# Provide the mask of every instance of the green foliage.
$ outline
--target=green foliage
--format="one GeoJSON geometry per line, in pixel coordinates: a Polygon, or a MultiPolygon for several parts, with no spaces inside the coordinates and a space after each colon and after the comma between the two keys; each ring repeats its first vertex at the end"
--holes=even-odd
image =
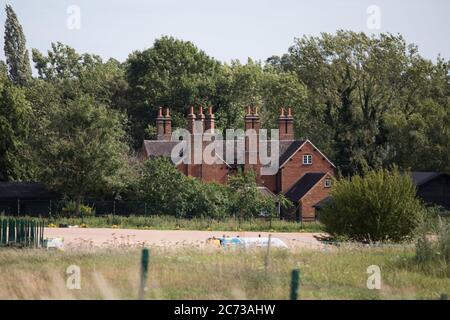
{"type": "Polygon", "coordinates": [[[271,198],[266,196],[261,193],[256,182],[256,175],[254,171],[250,171],[244,172],[240,171],[235,175],[229,177],[229,186],[232,192],[233,205],[232,210],[240,218],[246,219],[260,215],[269,216],[274,216],[277,212],[276,202],[271,198]]]}
{"type": "Polygon", "coordinates": [[[26,85],[31,79],[32,75],[28,52],[26,48],[26,40],[22,28],[14,11],[10,5],[6,5],[6,16],[4,41],[4,49],[10,77],[13,83],[22,86],[26,85]]]}
{"type": "Polygon", "coordinates": [[[149,159],[145,162],[138,188],[138,199],[147,202],[149,212],[160,215],[169,214],[178,217],[205,217],[219,220],[234,214],[243,219],[249,219],[259,215],[274,216],[277,212],[276,202],[271,198],[263,195],[258,189],[254,172],[240,173],[229,178],[229,186],[212,183],[204,184],[195,178],[186,176],[178,171],[169,158],[157,157],[149,159]]]}
{"type": "Polygon", "coordinates": [[[230,209],[232,205],[232,197],[230,191],[228,187],[220,184],[214,183],[203,184],[199,183],[198,186],[195,200],[196,202],[196,206],[194,212],[196,216],[212,219],[222,220],[230,215],[230,209]]]}
{"type": "Polygon", "coordinates": [[[138,198],[149,203],[148,211],[158,214],[173,214],[178,216],[182,216],[186,215],[193,201],[189,197],[195,191],[192,187],[194,183],[190,179],[179,172],[170,160],[166,158],[158,157],[146,161],[142,170],[142,177],[138,186],[138,198]]]}
{"type": "Polygon", "coordinates": [[[17,180],[30,178],[32,175],[32,170],[30,170],[29,165],[32,160],[30,154],[30,147],[28,143],[30,120],[32,112],[30,104],[26,99],[23,89],[14,85],[7,79],[4,73],[0,75],[0,174],[0,181],[17,180]]]}
{"type": "MultiPolygon", "coordinates": [[[[75,201],[68,201],[62,209],[62,215],[65,217],[72,217],[76,215],[77,205],[75,201]]],[[[95,211],[92,207],[85,205],[81,204],[79,208],[79,212],[82,217],[87,217],[95,215],[95,211]]]]}
{"type": "Polygon", "coordinates": [[[124,177],[127,172],[127,156],[128,148],[124,139],[122,119],[116,112],[109,110],[101,105],[96,105],[91,97],[83,95],[73,100],[67,100],[56,109],[52,110],[49,121],[43,129],[45,134],[40,142],[41,146],[38,159],[40,162],[41,174],[40,178],[50,186],[61,191],[76,201],[79,206],[83,197],[88,194],[95,194],[99,192],[104,194],[122,188],[127,181],[124,177]]]}
{"type": "Polygon", "coordinates": [[[163,37],[155,41],[152,48],[142,51],[133,52],[129,57],[126,63],[127,73],[127,79],[130,86],[129,95],[131,102],[128,112],[129,116],[132,121],[132,134],[136,146],[140,146],[144,137],[144,131],[150,120],[154,118],[159,106],[171,106],[173,121],[173,126],[184,126],[183,118],[188,109],[189,105],[199,102],[216,104],[214,100],[216,79],[220,70],[220,64],[200,50],[192,43],[175,39],[171,37],[163,37]]]}
{"type": "Polygon", "coordinates": [[[300,80],[306,85],[308,92],[304,117],[306,126],[297,125],[296,129],[300,134],[308,136],[334,160],[344,175],[362,172],[367,168],[377,168],[394,162],[402,168],[423,168],[427,170],[448,170],[450,151],[443,145],[448,145],[450,108],[448,108],[450,88],[448,63],[439,58],[437,64],[423,58],[419,54],[416,46],[407,44],[401,35],[382,34],[378,36],[367,36],[366,34],[340,30],[333,34],[324,33],[317,37],[305,37],[297,39],[286,56],[269,58],[269,63],[279,70],[295,72],[300,80]],[[420,160],[430,151],[435,155],[429,163],[420,160]],[[410,150],[415,150],[416,154],[411,156],[410,150]]]}
{"type": "Polygon", "coordinates": [[[80,55],[74,49],[59,42],[51,44],[53,50],[49,50],[47,56],[45,56],[36,49],[32,50],[33,61],[38,72],[40,78],[53,82],[78,78],[84,73],[93,69],[94,67],[102,64],[102,60],[99,56],[86,54],[80,55]]]}
{"type": "Polygon", "coordinates": [[[450,219],[449,211],[447,211],[441,207],[431,207],[426,209],[420,218],[420,222],[416,232],[416,249],[415,262],[420,269],[425,272],[435,274],[437,273],[443,276],[450,276],[450,219]]]}
{"type": "Polygon", "coordinates": [[[173,230],[178,229],[183,230],[218,231],[252,231],[261,232],[265,231],[270,232],[322,232],[324,227],[320,223],[314,222],[300,224],[295,222],[275,219],[271,221],[266,219],[254,218],[240,221],[234,217],[208,218],[201,216],[190,218],[178,218],[173,215],[158,215],[150,214],[145,216],[141,215],[133,215],[131,211],[129,216],[108,215],[104,216],[92,216],[84,217],[83,220],[79,217],[63,217],[59,216],[53,219],[46,220],[47,224],[53,224],[57,226],[61,224],[74,225],[81,225],[83,222],[91,228],[116,228],[130,229],[173,230]]]}
{"type": "Polygon", "coordinates": [[[423,209],[420,203],[416,198],[416,189],[409,176],[401,173],[396,168],[390,171],[386,169],[380,169],[366,172],[364,176],[356,175],[351,178],[344,178],[335,182],[331,191],[332,205],[325,207],[320,215],[320,221],[324,224],[327,231],[336,236],[344,236],[354,240],[363,241],[400,241],[411,236],[418,224],[420,215],[423,209]]]}
{"type": "Polygon", "coordinates": [[[33,60],[39,75],[39,79],[43,80],[56,86],[59,91],[63,91],[65,95],[72,96],[79,93],[88,94],[100,104],[107,105],[114,109],[125,111],[127,103],[126,98],[126,93],[128,89],[128,85],[125,79],[125,70],[119,62],[113,59],[103,62],[100,56],[89,54],[79,54],[72,48],[59,42],[57,43],[52,43],[52,49],[48,51],[46,57],[36,49],[33,49],[33,60]]]}
{"type": "Polygon", "coordinates": [[[400,108],[386,117],[386,123],[389,134],[389,139],[393,147],[391,160],[405,168],[413,168],[419,171],[437,171],[450,172],[450,134],[450,102],[448,98],[450,94],[450,64],[439,58],[435,66],[429,61],[423,62],[416,67],[410,81],[413,88],[407,91],[409,97],[400,108]],[[428,162],[421,160],[432,152],[433,156],[428,162]]]}
{"type": "Polygon", "coordinates": [[[229,213],[230,200],[229,191],[225,186],[214,184],[204,184],[194,178],[186,176],[179,172],[173,164],[168,158],[157,157],[146,161],[144,165],[142,178],[139,183],[138,199],[148,202],[148,211],[154,214],[170,214],[179,217],[187,217],[200,216],[219,219],[229,213]]]}

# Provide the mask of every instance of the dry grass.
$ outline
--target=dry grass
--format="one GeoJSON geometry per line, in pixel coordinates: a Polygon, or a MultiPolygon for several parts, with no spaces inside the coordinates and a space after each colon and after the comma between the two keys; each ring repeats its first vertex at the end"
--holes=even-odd
{"type": "MultiPolygon", "coordinates": [[[[410,261],[414,254],[412,247],[385,248],[364,248],[348,246],[325,251],[315,251],[302,249],[290,250],[272,250],[268,273],[264,269],[264,260],[265,250],[236,250],[208,249],[204,250],[183,248],[173,249],[151,248],[149,281],[146,299],[286,299],[289,295],[290,273],[293,268],[301,267],[300,299],[437,299],[441,293],[450,291],[450,279],[426,275],[405,267],[405,261],[410,261]],[[380,266],[382,278],[381,290],[370,290],[366,288],[367,275],[366,268],[373,264],[380,266]]],[[[135,299],[138,291],[138,281],[140,253],[139,249],[129,249],[75,250],[67,252],[54,252],[39,250],[24,250],[0,249],[0,299],[135,299]],[[81,268],[81,290],[70,290],[66,288],[66,267],[75,264],[81,268]]]]}

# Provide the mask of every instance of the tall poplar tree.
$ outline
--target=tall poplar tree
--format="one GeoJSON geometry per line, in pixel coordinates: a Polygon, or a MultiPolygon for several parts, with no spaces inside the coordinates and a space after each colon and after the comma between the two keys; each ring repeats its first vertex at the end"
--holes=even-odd
{"type": "Polygon", "coordinates": [[[27,84],[31,78],[32,74],[28,51],[26,48],[26,39],[22,27],[19,22],[16,14],[10,5],[6,5],[6,23],[5,21],[4,49],[6,58],[6,62],[8,66],[9,76],[13,83],[19,85],[23,86],[27,84]]]}

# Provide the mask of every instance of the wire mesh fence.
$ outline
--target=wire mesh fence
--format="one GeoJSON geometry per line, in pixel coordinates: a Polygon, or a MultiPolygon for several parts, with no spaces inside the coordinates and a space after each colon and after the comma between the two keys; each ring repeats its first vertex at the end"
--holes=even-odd
{"type": "MultiPolygon", "coordinates": [[[[63,214],[63,210],[69,202],[65,200],[37,200],[15,199],[14,200],[0,201],[0,214],[7,216],[35,216],[48,217],[57,216],[63,214]]],[[[118,215],[122,216],[135,215],[150,215],[154,214],[148,210],[149,207],[146,202],[140,201],[127,201],[111,200],[107,201],[91,200],[86,200],[82,204],[92,208],[96,216],[111,215],[118,215]]]]}
{"type": "MultiPolygon", "coordinates": [[[[16,199],[10,200],[0,200],[0,215],[7,216],[19,216],[42,217],[54,217],[67,215],[66,208],[70,205],[71,201],[67,200],[38,200],[16,199]]],[[[89,199],[82,202],[82,205],[92,208],[92,214],[96,216],[116,215],[119,216],[141,216],[158,215],[151,209],[155,207],[146,201],[118,200],[95,200],[89,199]]],[[[275,219],[275,217],[261,214],[257,217],[269,220],[275,219]]],[[[292,220],[296,219],[285,215],[282,215],[283,220],[292,220]]],[[[192,218],[192,216],[185,214],[183,218],[192,218]]],[[[236,215],[230,213],[229,217],[235,217],[236,215]]],[[[167,213],[170,215],[174,213],[167,213]]]]}

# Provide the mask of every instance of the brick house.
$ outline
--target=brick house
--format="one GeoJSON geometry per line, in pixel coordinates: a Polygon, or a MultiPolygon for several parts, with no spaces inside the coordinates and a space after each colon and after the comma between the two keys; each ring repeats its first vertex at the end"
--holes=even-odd
{"type": "MultiPolygon", "coordinates": [[[[328,196],[335,171],[335,166],[310,140],[294,140],[294,119],[289,107],[286,114],[282,107],[278,118],[279,140],[279,168],[275,175],[261,175],[259,162],[255,164],[248,164],[249,153],[248,140],[245,141],[245,160],[241,167],[243,171],[252,169],[256,172],[258,184],[275,194],[282,193],[296,205],[296,218],[304,220],[315,220],[315,210],[314,205],[328,196]]],[[[140,156],[142,160],[159,156],[170,157],[173,148],[180,142],[171,140],[172,130],[170,112],[167,108],[164,115],[161,107],[156,119],[157,135],[156,140],[144,140],[140,156]]],[[[181,162],[176,164],[177,169],[187,175],[193,176],[206,183],[210,182],[227,183],[228,176],[234,174],[239,166],[221,159],[213,164],[186,164],[181,162]]],[[[194,130],[194,126],[200,126],[200,135],[207,130],[215,131],[215,119],[211,106],[206,114],[202,113],[204,108],[200,107],[198,114],[193,113],[195,108],[191,107],[187,118],[189,131],[192,136],[197,135],[199,131],[194,130]]],[[[259,135],[260,125],[260,118],[257,109],[248,108],[247,113],[244,118],[245,126],[244,130],[253,129],[259,135]]],[[[202,148],[206,147],[207,143],[203,142],[202,148]]],[[[259,156],[259,149],[256,150],[259,156]]],[[[273,148],[269,144],[269,149],[273,148]]]]}

